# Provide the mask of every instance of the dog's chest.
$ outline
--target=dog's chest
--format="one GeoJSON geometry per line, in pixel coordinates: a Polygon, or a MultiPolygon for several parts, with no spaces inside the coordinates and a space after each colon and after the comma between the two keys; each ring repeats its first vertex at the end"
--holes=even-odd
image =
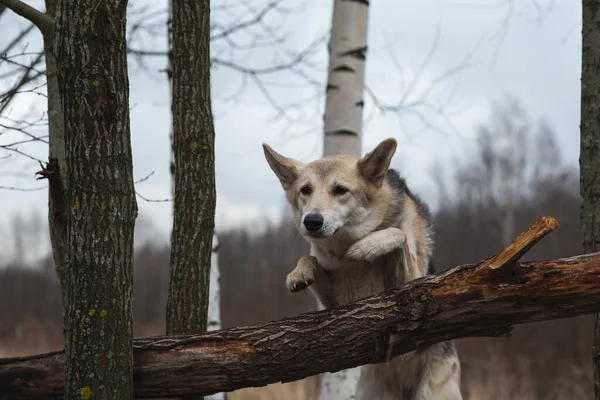
{"type": "Polygon", "coordinates": [[[361,263],[344,260],[341,266],[331,266],[332,263],[336,263],[336,260],[325,260],[319,260],[320,264],[327,270],[331,284],[332,296],[335,301],[336,305],[343,305],[380,293],[384,290],[384,262],[366,263],[361,263]]]}

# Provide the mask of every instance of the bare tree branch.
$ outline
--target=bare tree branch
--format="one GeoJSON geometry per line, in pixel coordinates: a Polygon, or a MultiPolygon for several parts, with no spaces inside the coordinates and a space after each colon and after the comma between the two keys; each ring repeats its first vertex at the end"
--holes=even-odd
{"type": "Polygon", "coordinates": [[[39,28],[43,35],[52,35],[54,28],[54,21],[51,17],[24,3],[19,0],[0,0],[0,2],[17,14],[29,20],[39,28]]]}
{"type": "Polygon", "coordinates": [[[13,46],[14,47],[19,43],[32,31],[35,26],[35,25],[32,24],[15,36],[0,53],[0,56],[2,56],[6,57],[7,53],[12,50],[13,46]]]}
{"type": "MultiPolygon", "coordinates": [[[[21,77],[7,92],[0,94],[0,115],[2,115],[19,92],[25,85],[36,80],[45,74],[45,71],[36,71],[35,69],[43,60],[43,51],[37,55],[37,57],[27,66],[23,66],[24,70],[21,77]]],[[[2,59],[0,56],[0,62],[2,59]]]]}
{"type": "Polygon", "coordinates": [[[11,186],[6,186],[0,185],[0,190],[7,190],[23,192],[29,192],[38,191],[40,190],[47,189],[47,186],[44,186],[32,188],[23,188],[11,186]]]}
{"type": "Polygon", "coordinates": [[[211,30],[218,30],[218,32],[211,35],[211,41],[227,38],[233,34],[248,28],[254,25],[261,23],[264,19],[267,14],[277,8],[278,5],[282,3],[282,0],[276,0],[270,2],[261,10],[257,13],[250,19],[232,24],[226,27],[222,27],[216,24],[211,26],[211,30]]]}
{"type": "Polygon", "coordinates": [[[150,203],[155,203],[170,202],[174,200],[169,198],[165,199],[151,199],[146,197],[142,195],[137,191],[136,190],[135,194],[143,200],[150,203]]]}

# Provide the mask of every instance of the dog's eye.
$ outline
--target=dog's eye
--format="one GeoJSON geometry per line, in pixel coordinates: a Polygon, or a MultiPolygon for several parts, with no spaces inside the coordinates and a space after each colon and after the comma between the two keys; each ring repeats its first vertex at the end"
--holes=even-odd
{"type": "Polygon", "coordinates": [[[337,195],[341,195],[339,196],[346,194],[349,190],[346,188],[342,186],[336,185],[333,190],[334,194],[337,195]]]}
{"type": "Polygon", "coordinates": [[[308,185],[306,185],[302,187],[301,190],[300,190],[303,195],[310,195],[312,192],[312,188],[308,185]]]}

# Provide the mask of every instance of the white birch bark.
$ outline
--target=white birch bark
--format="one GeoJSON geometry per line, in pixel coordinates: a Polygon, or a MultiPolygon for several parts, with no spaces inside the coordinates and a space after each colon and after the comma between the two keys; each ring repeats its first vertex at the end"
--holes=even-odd
{"type": "Polygon", "coordinates": [[[331,34],[329,46],[329,63],[324,122],[324,155],[345,154],[360,156],[362,141],[362,125],[363,97],[365,73],[365,62],[367,46],[368,0],[334,0],[334,5],[331,34]]]}
{"type": "MultiPolygon", "coordinates": [[[[368,10],[369,4],[368,0],[334,0],[334,5],[329,52],[329,63],[324,122],[324,156],[342,154],[361,155],[362,147],[362,118],[364,102],[363,98],[365,74],[365,65],[367,46],[368,10]]],[[[322,375],[320,396],[319,400],[353,399],[360,371],[359,367],[322,375]]]]}
{"type": "MultiPolygon", "coordinates": [[[[211,258],[210,284],[209,295],[208,319],[207,328],[208,331],[217,330],[221,329],[220,318],[220,276],[218,258],[218,239],[216,231],[213,236],[213,250],[211,258]]],[[[205,400],[225,400],[225,393],[218,393],[205,397],[205,400]]]]}

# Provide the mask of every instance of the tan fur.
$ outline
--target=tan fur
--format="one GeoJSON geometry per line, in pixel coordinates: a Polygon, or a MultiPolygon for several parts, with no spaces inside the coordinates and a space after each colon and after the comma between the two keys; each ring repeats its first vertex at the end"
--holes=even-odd
{"type": "MultiPolygon", "coordinates": [[[[301,233],[311,244],[311,256],[301,257],[295,269],[287,276],[286,285],[293,293],[308,287],[326,309],[350,303],[426,275],[433,247],[429,225],[416,199],[407,191],[391,186],[386,175],[396,147],[395,139],[386,139],[362,159],[344,155],[323,158],[307,164],[281,156],[264,144],[265,155],[271,167],[280,180],[294,212],[296,223],[301,233]],[[305,216],[316,213],[322,216],[322,226],[317,232],[310,231],[303,223],[305,216]]],[[[399,356],[381,364],[366,365],[362,367],[356,393],[356,400],[462,400],[459,387],[460,377],[460,364],[453,342],[446,342],[399,356]]]]}

